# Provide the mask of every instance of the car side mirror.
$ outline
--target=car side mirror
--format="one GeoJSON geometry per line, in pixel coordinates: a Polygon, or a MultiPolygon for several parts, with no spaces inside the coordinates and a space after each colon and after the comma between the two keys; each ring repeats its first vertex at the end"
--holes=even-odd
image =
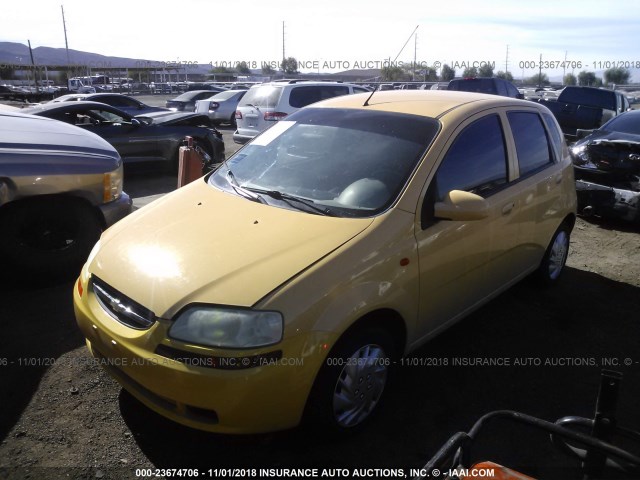
{"type": "Polygon", "coordinates": [[[131,125],[134,126],[138,126],[142,125],[143,122],[135,118],[132,118],[131,121],[131,125]]]}
{"type": "Polygon", "coordinates": [[[436,202],[434,206],[434,216],[439,219],[445,220],[464,221],[480,220],[489,216],[489,206],[485,199],[478,195],[468,192],[457,190],[451,190],[441,202],[436,202]]]}
{"type": "Polygon", "coordinates": [[[516,96],[517,99],[525,99],[525,98],[524,94],[520,93],[519,92],[516,96]]]}

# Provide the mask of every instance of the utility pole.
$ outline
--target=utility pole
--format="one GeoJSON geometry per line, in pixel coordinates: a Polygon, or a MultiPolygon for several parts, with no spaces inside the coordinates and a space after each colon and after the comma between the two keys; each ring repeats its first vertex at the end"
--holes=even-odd
{"type": "Polygon", "coordinates": [[[284,79],[285,61],[286,58],[285,53],[285,23],[283,20],[282,25],[282,65],[283,77],[284,79]]]}
{"type": "Polygon", "coordinates": [[[505,68],[505,77],[508,72],[509,56],[509,46],[507,43],[506,50],[505,68]]]}
{"type": "Polygon", "coordinates": [[[565,51],[565,54],[563,66],[563,76],[562,83],[564,86],[565,82],[566,70],[567,57],[568,51],[565,51]]]}
{"type": "Polygon", "coordinates": [[[540,54],[539,72],[538,87],[541,87],[542,81],[542,54],[540,54]]]}
{"type": "Polygon", "coordinates": [[[412,71],[412,81],[415,81],[415,71],[417,67],[417,33],[416,31],[414,38],[414,59],[412,71]]]}
{"type": "Polygon", "coordinates": [[[69,77],[69,71],[70,61],[68,44],[67,35],[66,25],[63,5],[61,5],[61,7],[63,23],[65,42],[66,55],[67,59],[67,81],[69,77]]]}

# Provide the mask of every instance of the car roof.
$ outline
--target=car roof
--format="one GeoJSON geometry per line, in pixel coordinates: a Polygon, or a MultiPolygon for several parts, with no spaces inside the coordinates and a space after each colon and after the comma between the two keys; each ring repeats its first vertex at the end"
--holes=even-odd
{"type": "Polygon", "coordinates": [[[367,93],[335,97],[312,105],[316,107],[349,108],[367,109],[403,113],[439,118],[450,112],[456,111],[464,115],[490,108],[507,106],[532,107],[541,110],[546,109],[541,105],[533,102],[495,95],[443,90],[388,90],[386,91],[376,91],[372,94],[367,93]],[[363,106],[368,97],[368,106],[363,106]]]}

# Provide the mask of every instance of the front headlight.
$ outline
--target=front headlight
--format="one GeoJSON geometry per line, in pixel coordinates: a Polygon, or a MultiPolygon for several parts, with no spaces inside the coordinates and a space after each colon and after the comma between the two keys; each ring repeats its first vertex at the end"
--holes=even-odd
{"type": "Polygon", "coordinates": [[[571,152],[573,157],[578,165],[581,165],[589,162],[590,158],[587,149],[587,145],[582,145],[578,146],[571,147],[571,152]]]}
{"type": "Polygon", "coordinates": [[[283,317],[279,312],[269,311],[260,311],[248,309],[219,307],[193,306],[182,312],[168,331],[169,338],[204,346],[224,348],[255,348],[275,344],[281,341],[283,333],[283,317]]]}
{"type": "Polygon", "coordinates": [[[121,164],[119,168],[111,172],[105,173],[103,177],[103,200],[105,203],[117,200],[121,195],[123,187],[123,168],[121,164]]]}

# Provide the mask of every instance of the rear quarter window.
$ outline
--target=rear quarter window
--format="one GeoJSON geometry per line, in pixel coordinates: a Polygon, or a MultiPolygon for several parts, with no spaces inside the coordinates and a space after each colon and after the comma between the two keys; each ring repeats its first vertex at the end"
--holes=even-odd
{"type": "Polygon", "coordinates": [[[553,163],[553,157],[552,152],[542,120],[538,114],[533,112],[508,112],[507,115],[515,143],[520,173],[520,178],[534,173],[553,163]]]}

